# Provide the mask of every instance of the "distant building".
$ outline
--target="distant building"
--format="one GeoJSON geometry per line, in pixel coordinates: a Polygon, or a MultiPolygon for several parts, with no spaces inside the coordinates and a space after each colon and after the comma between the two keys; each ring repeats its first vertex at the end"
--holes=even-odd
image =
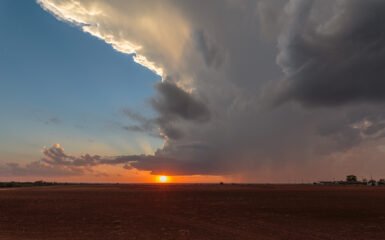
{"type": "Polygon", "coordinates": [[[346,177],[346,181],[319,181],[312,183],[315,185],[355,185],[374,186],[385,185],[385,179],[383,178],[378,181],[372,179],[368,181],[364,177],[362,181],[358,181],[356,176],[354,175],[349,175],[347,176],[346,177]]]}

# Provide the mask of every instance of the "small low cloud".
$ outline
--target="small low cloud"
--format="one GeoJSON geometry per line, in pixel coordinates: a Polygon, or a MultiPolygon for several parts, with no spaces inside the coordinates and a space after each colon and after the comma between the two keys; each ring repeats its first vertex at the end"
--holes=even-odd
{"type": "Polygon", "coordinates": [[[150,136],[158,138],[163,138],[159,133],[158,129],[157,120],[156,118],[149,118],[142,115],[141,113],[133,111],[132,109],[126,108],[124,110],[123,108],[123,113],[133,121],[136,123],[131,125],[122,126],[123,129],[132,132],[140,132],[148,134],[150,136]]]}
{"type": "Polygon", "coordinates": [[[53,124],[59,124],[61,122],[59,118],[55,117],[53,117],[49,119],[44,122],[44,123],[48,125],[53,124]]]}
{"type": "Polygon", "coordinates": [[[100,174],[99,172],[95,172],[91,167],[98,165],[102,159],[100,156],[87,154],[79,156],[69,155],[65,153],[63,148],[58,144],[54,144],[51,148],[44,147],[42,150],[43,157],[38,161],[34,161],[27,164],[23,165],[16,163],[8,163],[0,167],[0,174],[3,176],[77,176],[89,174],[90,175],[100,174]]]}

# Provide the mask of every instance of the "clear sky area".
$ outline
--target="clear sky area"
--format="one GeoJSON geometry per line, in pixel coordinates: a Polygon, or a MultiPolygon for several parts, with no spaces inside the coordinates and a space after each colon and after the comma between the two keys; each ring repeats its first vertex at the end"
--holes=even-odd
{"type": "Polygon", "coordinates": [[[152,85],[161,80],[160,76],[133,61],[131,56],[117,51],[103,41],[84,33],[75,26],[59,21],[53,15],[43,10],[35,1],[20,1],[6,0],[0,2],[0,67],[0,109],[0,161],[3,163],[15,161],[23,164],[42,158],[41,149],[45,146],[50,146],[55,143],[60,143],[67,151],[78,154],[93,152],[94,154],[111,155],[142,153],[150,153],[163,144],[161,139],[125,130],[124,126],[129,125],[131,121],[123,112],[124,108],[137,109],[147,115],[153,115],[152,111],[146,102],[147,98],[154,93],[152,85]]]}

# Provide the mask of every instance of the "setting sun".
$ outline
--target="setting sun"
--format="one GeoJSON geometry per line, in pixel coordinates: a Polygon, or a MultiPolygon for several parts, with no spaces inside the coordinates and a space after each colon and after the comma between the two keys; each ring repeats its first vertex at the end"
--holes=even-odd
{"type": "Polygon", "coordinates": [[[160,176],[159,179],[159,181],[163,183],[167,182],[167,176],[160,176]]]}

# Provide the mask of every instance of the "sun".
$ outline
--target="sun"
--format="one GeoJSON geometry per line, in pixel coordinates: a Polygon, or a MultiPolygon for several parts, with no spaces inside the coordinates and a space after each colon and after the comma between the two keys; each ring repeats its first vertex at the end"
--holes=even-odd
{"type": "Polygon", "coordinates": [[[167,180],[167,176],[160,176],[159,179],[159,181],[163,183],[167,182],[168,178],[167,180]]]}

